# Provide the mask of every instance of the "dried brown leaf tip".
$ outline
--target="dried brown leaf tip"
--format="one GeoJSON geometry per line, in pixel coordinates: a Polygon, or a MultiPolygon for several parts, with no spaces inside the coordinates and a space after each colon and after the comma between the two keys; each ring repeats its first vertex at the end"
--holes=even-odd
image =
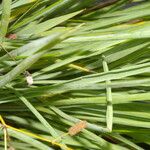
{"type": "Polygon", "coordinates": [[[133,19],[127,22],[129,24],[134,24],[138,23],[143,22],[143,19],[133,19]]]}
{"type": "Polygon", "coordinates": [[[73,126],[71,127],[70,127],[68,132],[69,134],[69,135],[73,136],[77,134],[87,127],[87,122],[85,121],[81,121],[77,123],[73,126]]]}
{"type": "Polygon", "coordinates": [[[6,36],[8,39],[14,39],[12,40],[17,39],[17,35],[15,34],[10,34],[6,36]]]}

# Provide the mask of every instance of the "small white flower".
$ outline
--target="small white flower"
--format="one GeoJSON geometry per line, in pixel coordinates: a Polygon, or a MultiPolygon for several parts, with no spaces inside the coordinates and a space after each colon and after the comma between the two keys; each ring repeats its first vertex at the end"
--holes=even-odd
{"type": "Polygon", "coordinates": [[[29,76],[26,76],[26,80],[29,86],[33,84],[33,79],[31,75],[27,75],[29,76]]]}

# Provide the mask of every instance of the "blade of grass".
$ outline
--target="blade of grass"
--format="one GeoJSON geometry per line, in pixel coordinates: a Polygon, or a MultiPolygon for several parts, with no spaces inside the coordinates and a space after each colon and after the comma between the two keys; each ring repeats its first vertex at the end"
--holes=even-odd
{"type": "Polygon", "coordinates": [[[54,129],[47,121],[34,107],[28,100],[17,91],[12,87],[8,87],[10,86],[6,87],[8,88],[15,93],[18,98],[26,105],[29,109],[38,119],[47,129],[47,131],[48,129],[50,133],[53,137],[57,137],[58,135],[54,129]]]}
{"type": "Polygon", "coordinates": [[[5,37],[7,33],[9,22],[11,10],[11,4],[12,0],[3,0],[2,5],[2,11],[1,24],[1,28],[0,41],[0,45],[3,41],[3,40],[5,37]]]}
{"type": "MultiPolygon", "coordinates": [[[[112,94],[111,87],[108,87],[108,85],[112,83],[111,82],[110,80],[106,80],[106,99],[107,103],[106,106],[107,104],[106,117],[106,125],[108,130],[109,128],[110,133],[112,131],[113,123],[113,113],[112,98],[112,94]]],[[[105,73],[109,72],[108,66],[106,60],[105,56],[104,55],[102,56],[103,62],[102,61],[103,65],[104,72],[107,72],[105,73]]]]}
{"type": "MultiPolygon", "coordinates": [[[[39,59],[40,59],[41,56],[45,54],[48,50],[46,50],[35,54],[36,55],[32,55],[23,60],[22,62],[9,72],[5,75],[3,76],[5,77],[0,80],[0,87],[4,86],[5,85],[12,80],[17,76],[22,73],[27,69],[39,59]]],[[[47,41],[46,39],[46,41],[41,49],[37,49],[37,50],[41,50],[42,48],[45,49],[47,47],[51,48],[52,47],[57,43],[61,41],[59,37],[60,37],[60,34],[56,34],[58,35],[51,37],[51,35],[47,41]]]]}
{"type": "Polygon", "coordinates": [[[33,26],[24,30],[24,29],[18,32],[17,31],[17,35],[23,35],[21,34],[25,35],[24,34],[28,36],[39,34],[54,27],[63,22],[77,15],[82,12],[82,11],[83,10],[79,11],[65,15],[51,19],[50,19],[35,26],[33,26]]]}

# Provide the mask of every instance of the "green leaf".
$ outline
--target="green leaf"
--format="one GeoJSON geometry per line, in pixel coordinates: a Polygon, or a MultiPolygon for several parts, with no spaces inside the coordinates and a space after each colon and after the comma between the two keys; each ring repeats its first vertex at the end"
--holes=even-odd
{"type": "Polygon", "coordinates": [[[1,30],[0,39],[0,43],[2,43],[4,38],[5,38],[5,37],[7,33],[9,22],[11,10],[11,2],[13,1],[9,0],[3,0],[2,5],[2,10],[1,25],[1,30]]]}
{"type": "Polygon", "coordinates": [[[21,35],[20,36],[22,35],[26,37],[29,36],[33,35],[37,35],[56,26],[65,21],[77,15],[83,11],[78,11],[73,13],[72,13],[58,17],[51,19],[48,20],[44,22],[38,24],[34,26],[29,27],[31,28],[24,29],[18,32],[17,31],[17,35],[21,35]]]}
{"type": "MultiPolygon", "coordinates": [[[[42,55],[43,55],[48,51],[43,51],[39,52],[35,54],[30,56],[24,60],[12,70],[1,78],[0,83],[0,87],[4,86],[5,85],[11,81],[17,76],[22,73],[27,69],[38,60],[40,59],[42,55]]],[[[52,36],[51,38],[51,36],[47,39],[45,40],[47,41],[43,41],[44,43],[42,47],[41,49],[40,46],[38,50],[37,48],[36,51],[39,50],[43,49],[42,48],[45,49],[46,47],[50,47],[49,48],[54,46],[56,43],[60,42],[60,37],[59,39],[60,35],[58,33],[56,36],[52,36]]]]}

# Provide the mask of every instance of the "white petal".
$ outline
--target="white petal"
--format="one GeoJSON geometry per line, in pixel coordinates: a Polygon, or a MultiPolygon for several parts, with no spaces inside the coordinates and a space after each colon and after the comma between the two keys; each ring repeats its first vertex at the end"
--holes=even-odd
{"type": "Polygon", "coordinates": [[[33,80],[32,76],[28,76],[27,75],[26,80],[28,84],[28,85],[32,85],[33,84],[33,80]]]}

